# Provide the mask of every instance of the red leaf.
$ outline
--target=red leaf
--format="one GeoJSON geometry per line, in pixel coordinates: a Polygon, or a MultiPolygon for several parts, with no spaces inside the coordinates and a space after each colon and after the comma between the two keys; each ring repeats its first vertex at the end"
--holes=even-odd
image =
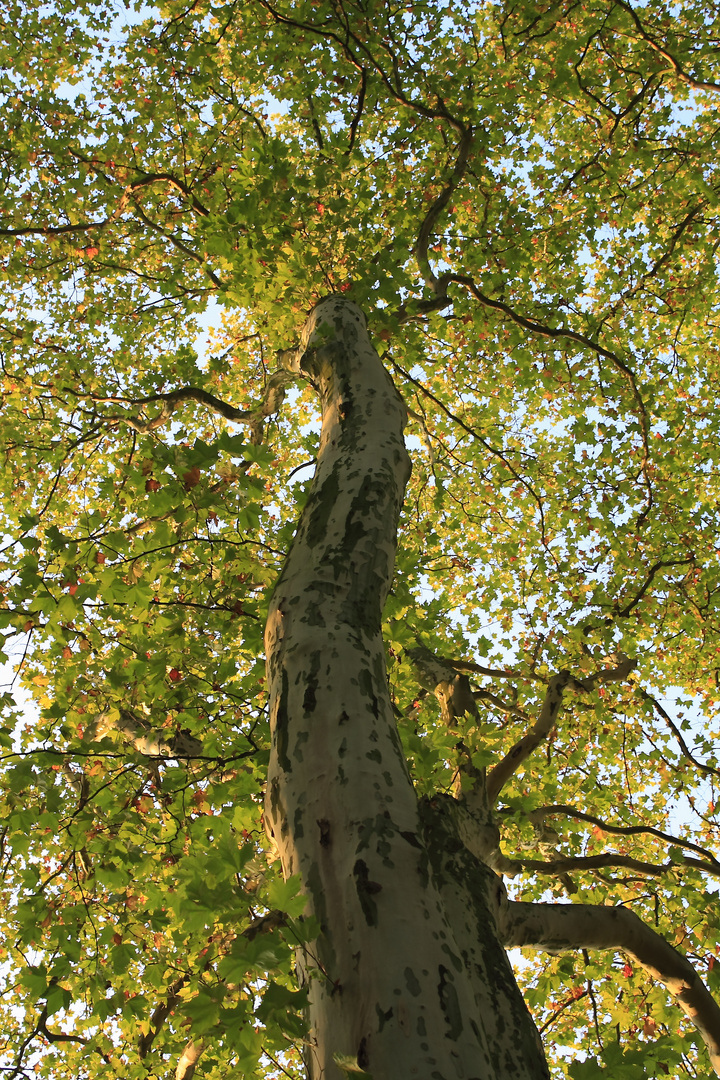
{"type": "Polygon", "coordinates": [[[198,467],[194,467],[187,472],[183,474],[182,479],[186,490],[189,490],[194,487],[199,483],[201,475],[200,469],[198,467]]]}
{"type": "Polygon", "coordinates": [[[169,673],[169,677],[172,682],[177,682],[181,680],[182,676],[180,672],[177,668],[172,668],[169,673]]]}
{"type": "Polygon", "coordinates": [[[633,974],[633,970],[630,965],[626,963],[622,969],[622,973],[625,977],[630,978],[633,974]]]}

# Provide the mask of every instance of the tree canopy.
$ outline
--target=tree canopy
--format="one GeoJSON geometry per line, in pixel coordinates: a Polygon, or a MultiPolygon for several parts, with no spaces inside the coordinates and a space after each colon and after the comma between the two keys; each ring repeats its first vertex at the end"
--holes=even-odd
{"type": "MultiPolygon", "coordinates": [[[[400,735],[417,793],[432,800],[463,785],[461,762],[487,770],[498,795],[501,847],[494,862],[514,898],[627,906],[687,955],[715,994],[720,994],[717,801],[720,651],[718,194],[719,12],[705,3],[574,2],[267,0],[122,5],[12,0],[0,52],[0,236],[3,488],[0,627],[38,717],[6,695],[2,745],[1,1066],[6,1076],[142,1078],[191,1075],[202,1049],[202,1077],[301,1075],[304,991],[293,980],[293,949],[317,933],[296,879],[283,880],[261,817],[270,745],[262,638],[268,603],[308,492],[319,441],[317,398],[287,362],[311,305],[332,292],[357,302],[409,413],[407,440],[413,464],[400,526],[395,580],[385,610],[388,675],[400,735]],[[427,667],[441,662],[468,707],[455,708],[427,667]]],[[[578,1079],[710,1075],[706,1049],[666,992],[618,951],[525,954],[518,976],[558,1074],[578,1079]]]]}

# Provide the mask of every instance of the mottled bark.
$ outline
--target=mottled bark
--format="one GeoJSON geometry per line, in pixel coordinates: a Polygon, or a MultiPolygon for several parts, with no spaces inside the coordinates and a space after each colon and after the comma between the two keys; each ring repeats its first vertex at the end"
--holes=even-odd
{"type": "Polygon", "coordinates": [[[153,728],[149,719],[140,717],[126,709],[119,709],[114,715],[110,712],[101,713],[89,723],[86,729],[85,737],[97,742],[113,731],[120,733],[124,739],[131,744],[138,753],[151,757],[164,756],[172,756],[181,759],[189,759],[202,755],[202,743],[188,732],[183,730],[171,731],[153,728]]]}
{"type": "Polygon", "coordinates": [[[471,691],[468,676],[458,671],[447,662],[435,656],[426,647],[419,645],[406,651],[420,685],[429,690],[436,696],[440,705],[443,720],[450,729],[466,714],[478,717],[478,709],[471,691]]]}
{"type": "Polygon", "coordinates": [[[543,1057],[506,961],[497,942],[492,891],[498,879],[475,863],[454,834],[451,816],[433,821],[434,809],[419,807],[397,735],[387,686],[380,616],[392,579],[398,518],[410,466],[403,442],[404,405],[371,345],[360,309],[340,297],[329,297],[311,312],[295,362],[319,392],[323,411],[321,443],[313,486],[271,603],[266,632],[272,737],[266,805],[266,824],[278,847],[286,875],[298,873],[323,932],[298,958],[309,992],[310,1035],[306,1055],[310,1080],[338,1080],[348,1071],[364,1070],[378,1080],[416,1077],[420,1080],[528,1080],[548,1076],[543,1057]]]}
{"type": "Polygon", "coordinates": [[[532,947],[549,951],[565,951],[583,948],[595,950],[612,949],[623,953],[666,987],[680,1007],[693,1022],[706,1044],[713,1068],[720,1076],[720,1009],[690,962],[628,908],[576,904],[564,905],[509,903],[500,907],[499,922],[500,932],[506,945],[532,947]]]}

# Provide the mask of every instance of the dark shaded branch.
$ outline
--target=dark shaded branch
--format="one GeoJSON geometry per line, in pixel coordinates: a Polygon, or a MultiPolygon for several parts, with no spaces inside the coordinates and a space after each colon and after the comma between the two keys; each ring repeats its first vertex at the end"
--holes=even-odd
{"type": "Polygon", "coordinates": [[[72,223],[61,226],[27,226],[15,229],[0,229],[0,236],[44,235],[48,236],[68,234],[106,228],[115,220],[111,217],[97,222],[90,222],[72,223]]]}
{"type": "Polygon", "coordinates": [[[687,856],[683,856],[681,865],[674,861],[658,864],[636,859],[616,852],[609,852],[597,855],[573,857],[567,856],[560,856],[548,861],[528,859],[510,859],[500,854],[493,856],[493,867],[505,876],[514,877],[526,872],[550,875],[556,875],[568,872],[607,869],[626,869],[648,876],[660,877],[682,867],[696,869],[720,879],[720,866],[715,862],[706,862],[687,856]]]}
{"type": "Polygon", "coordinates": [[[223,283],[208,264],[206,257],[190,248],[173,233],[167,231],[148,217],[141,208],[137,200],[134,200],[136,211],[139,217],[149,229],[162,237],[188,258],[197,263],[205,272],[216,288],[223,288],[223,283]]]}
{"type": "Polygon", "coordinates": [[[440,193],[428,209],[419,231],[415,251],[419,267],[426,285],[437,295],[444,295],[446,290],[440,279],[436,277],[430,265],[428,255],[428,245],[436,223],[441,213],[448,204],[455,190],[463,179],[466,170],[469,153],[473,143],[474,133],[472,126],[468,125],[463,132],[459,142],[457,158],[450,177],[440,193]]]}
{"type": "Polygon", "coordinates": [[[395,83],[390,77],[361,38],[353,32],[347,22],[345,39],[333,29],[284,15],[267,0],[259,0],[260,4],[273,18],[277,23],[305,31],[336,43],[348,62],[360,72],[363,72],[363,62],[350,46],[351,39],[358,54],[362,54],[366,62],[378,75],[391,97],[415,113],[428,119],[442,119],[462,136],[466,129],[464,124],[450,113],[439,97],[435,107],[416,98],[407,97],[400,86],[395,65],[395,83]]]}
{"type": "Polygon", "coordinates": [[[707,775],[720,778],[720,770],[699,761],[691,752],[678,726],[659,702],[642,688],[638,688],[638,691],[643,700],[650,702],[658,713],[665,721],[673,732],[680,746],[682,752],[686,759],[691,762],[694,766],[707,775]]]}
{"type": "Polygon", "coordinates": [[[588,822],[596,826],[606,833],[614,835],[651,835],[671,845],[677,846],[696,853],[716,866],[720,874],[720,863],[711,852],[692,842],[663,832],[653,827],[640,825],[632,826],[619,826],[608,823],[594,815],[582,811],[572,806],[561,804],[542,807],[530,812],[528,816],[534,825],[543,823],[545,818],[550,816],[561,815],[588,822]]]}
{"type": "Polygon", "coordinates": [[[90,1041],[88,1039],[78,1035],[71,1035],[52,1031],[47,1027],[48,1011],[48,1007],[46,1003],[37,1022],[36,1032],[42,1034],[51,1044],[62,1042],[73,1042],[85,1045],[90,1041]]]}
{"type": "Polygon", "coordinates": [[[526,489],[537,505],[540,519],[541,535],[545,536],[544,512],[541,500],[526,479],[512,466],[503,453],[494,446],[475,429],[469,426],[449,409],[426,387],[398,364],[394,359],[390,358],[393,369],[411,383],[439,408],[452,422],[456,424],[481,444],[487,451],[500,460],[514,479],[526,489]]]}
{"type": "Polygon", "coordinates": [[[572,341],[589,349],[610,362],[629,384],[637,406],[644,439],[647,439],[648,424],[646,408],[638,387],[634,373],[630,367],[614,353],[586,336],[568,327],[555,328],[520,314],[503,301],[490,298],[481,291],[470,276],[448,273],[439,280],[446,285],[454,282],[464,285],[483,306],[502,312],[515,323],[536,334],[556,340],[564,339],[572,341]]]}
{"type": "Polygon", "coordinates": [[[645,28],[636,11],[624,0],[614,0],[618,5],[630,15],[640,36],[652,49],[666,60],[674,72],[681,80],[694,89],[720,91],[720,84],[713,82],[698,80],[686,73],[679,61],[668,51],[666,47],[655,40],[645,28]]]}
{"type": "MultiPolygon", "coordinates": [[[[156,416],[146,420],[128,413],[111,415],[102,418],[107,423],[123,423],[142,434],[146,434],[166,424],[178,406],[186,402],[192,401],[206,406],[229,421],[249,425],[255,434],[260,428],[264,419],[276,413],[282,405],[286,388],[298,377],[285,369],[276,372],[268,379],[263,399],[255,408],[247,410],[239,409],[201,388],[188,386],[164,393],[158,393],[138,398],[102,397],[90,397],[94,404],[127,404],[131,406],[140,406],[155,403],[162,403],[161,410],[156,416]]],[[[78,398],[85,397],[82,393],[69,386],[62,389],[78,398]]]]}
{"type": "Polygon", "coordinates": [[[589,992],[587,989],[577,996],[572,995],[565,1000],[559,1007],[555,1007],[551,1016],[542,1025],[538,1027],[538,1033],[542,1036],[547,1029],[555,1023],[565,1010],[571,1007],[578,1001],[588,996],[589,992]]]}
{"type": "MultiPolygon", "coordinates": [[[[203,217],[209,216],[209,212],[188,186],[169,173],[151,173],[131,182],[125,186],[116,208],[110,216],[99,221],[70,223],[60,226],[43,225],[35,226],[27,226],[15,229],[0,228],[0,236],[16,236],[31,235],[58,236],[104,229],[115,223],[126,208],[131,196],[138,191],[159,182],[168,183],[187,198],[196,212],[203,217]]],[[[87,164],[92,164],[91,160],[77,153],[72,155],[87,164]]],[[[103,176],[110,183],[109,179],[95,167],[93,171],[103,176]]],[[[185,253],[195,258],[195,254],[184,248],[185,253]]],[[[150,224],[143,216],[146,224],[150,224]]],[[[156,230],[160,227],[154,226],[156,230]]]]}
{"type": "Polygon", "coordinates": [[[533,674],[527,671],[513,671],[505,669],[500,669],[488,668],[470,661],[450,659],[446,658],[445,663],[458,670],[467,671],[483,675],[491,678],[508,679],[532,679],[538,681],[543,681],[541,677],[533,674]]]}
{"type": "Polygon", "coordinates": [[[692,564],[695,558],[693,554],[688,557],[680,560],[660,561],[654,564],[648,572],[648,576],[640,589],[634,598],[626,604],[624,608],[616,612],[617,617],[622,618],[627,617],[630,613],[643,597],[652,583],[655,576],[660,570],[676,566],[692,564]]]}
{"type": "Polygon", "coordinates": [[[138,1054],[141,1059],[147,1056],[151,1049],[154,1041],[165,1021],[179,1001],[178,993],[190,978],[190,974],[184,974],[176,979],[168,988],[167,997],[154,1010],[150,1018],[150,1026],[148,1032],[142,1035],[138,1042],[138,1054]]]}
{"type": "Polygon", "coordinates": [[[562,705],[564,691],[569,687],[581,691],[591,691],[597,682],[623,681],[637,665],[637,661],[621,656],[620,662],[615,668],[602,670],[583,678],[577,678],[568,670],[561,671],[550,679],[539,717],[530,731],[514,745],[508,753],[489,773],[487,779],[488,797],[491,805],[496,801],[503,787],[520,766],[549,735],[554,728],[562,705]]]}
{"type": "Polygon", "coordinates": [[[367,73],[364,67],[361,70],[361,79],[356,110],[355,114],[350,125],[350,137],[348,147],[348,152],[352,151],[356,140],[357,132],[364,108],[367,85],[367,73]]]}

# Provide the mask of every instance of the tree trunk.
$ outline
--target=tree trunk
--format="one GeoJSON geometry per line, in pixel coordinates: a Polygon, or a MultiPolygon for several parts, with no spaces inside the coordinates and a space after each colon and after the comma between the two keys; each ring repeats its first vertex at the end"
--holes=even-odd
{"type": "Polygon", "coordinates": [[[310,911],[322,926],[318,939],[298,953],[298,970],[308,988],[310,1030],[306,1058],[310,1080],[335,1080],[360,1069],[378,1080],[416,1077],[420,1080],[535,1080],[548,1074],[537,1036],[498,940],[494,917],[498,879],[472,857],[454,835],[452,814],[418,804],[395,727],[387,685],[380,617],[392,578],[398,518],[410,467],[402,436],[407,410],[369,340],[361,310],[335,295],[319,303],[309,317],[295,363],[320,393],[324,420],[313,486],[271,603],[266,632],[272,739],[266,803],[266,824],[278,847],[285,875],[300,874],[310,911]]]}

